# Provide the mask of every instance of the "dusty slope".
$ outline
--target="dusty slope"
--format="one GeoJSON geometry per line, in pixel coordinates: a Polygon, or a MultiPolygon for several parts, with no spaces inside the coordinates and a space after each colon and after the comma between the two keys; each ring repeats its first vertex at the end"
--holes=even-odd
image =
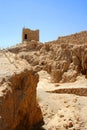
{"type": "Polygon", "coordinates": [[[73,95],[75,94],[70,94],[62,93],[64,94],[49,93],[45,92],[49,90],[49,91],[57,89],[60,87],[62,87],[62,89],[66,89],[68,86],[68,89],[72,87],[79,88],[83,86],[85,88],[87,88],[87,80],[84,80],[84,77],[80,78],[83,80],[79,80],[74,83],[57,84],[54,84],[50,82],[50,75],[43,71],[41,71],[40,73],[39,71],[40,78],[40,82],[39,80],[37,91],[38,89],[38,97],[39,103],[41,107],[43,114],[45,123],[44,128],[47,130],[57,130],[55,129],[62,130],[67,130],[65,129],[72,130],[87,130],[87,114],[86,116],[87,110],[87,97],[83,96],[73,95]],[[84,81],[84,85],[83,83],[84,81]]]}

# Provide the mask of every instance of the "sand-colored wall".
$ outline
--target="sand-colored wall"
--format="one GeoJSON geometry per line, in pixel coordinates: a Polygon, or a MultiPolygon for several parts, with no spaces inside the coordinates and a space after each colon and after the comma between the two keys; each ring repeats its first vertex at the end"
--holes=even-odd
{"type": "Polygon", "coordinates": [[[32,40],[39,41],[39,30],[31,30],[27,28],[23,28],[22,33],[22,43],[25,41],[31,41],[32,40]],[[27,34],[27,39],[25,39],[25,34],[27,34]]]}
{"type": "Polygon", "coordinates": [[[83,31],[83,32],[78,33],[66,36],[59,37],[58,40],[59,43],[67,43],[78,44],[82,44],[87,43],[87,31],[83,31]]]}

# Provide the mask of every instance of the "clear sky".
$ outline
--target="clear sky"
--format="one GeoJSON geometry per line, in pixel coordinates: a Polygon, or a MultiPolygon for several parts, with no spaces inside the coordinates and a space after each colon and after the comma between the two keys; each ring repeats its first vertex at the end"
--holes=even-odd
{"type": "Polygon", "coordinates": [[[87,30],[87,0],[0,0],[0,48],[5,47],[9,47],[16,44],[21,42],[22,28],[25,27],[33,29],[39,29],[40,31],[40,41],[44,42],[54,40],[56,40],[58,36],[66,35],[74,33],[85,30],[87,30]]]}

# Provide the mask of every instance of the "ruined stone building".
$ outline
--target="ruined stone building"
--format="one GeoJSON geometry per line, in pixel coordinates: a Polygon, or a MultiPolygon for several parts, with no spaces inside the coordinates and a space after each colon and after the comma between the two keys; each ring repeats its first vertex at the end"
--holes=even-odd
{"type": "Polygon", "coordinates": [[[27,28],[23,28],[22,33],[22,43],[28,43],[28,42],[33,40],[38,41],[39,41],[39,30],[32,30],[27,28]]]}

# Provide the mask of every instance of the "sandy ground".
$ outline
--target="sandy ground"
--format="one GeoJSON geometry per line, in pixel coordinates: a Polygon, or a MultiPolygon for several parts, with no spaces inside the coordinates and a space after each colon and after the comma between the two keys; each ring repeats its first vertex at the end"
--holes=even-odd
{"type": "Polygon", "coordinates": [[[45,91],[54,90],[60,88],[75,87],[77,88],[82,87],[87,88],[87,79],[86,79],[83,77],[79,77],[77,81],[73,83],[67,83],[57,84],[51,83],[51,79],[49,74],[46,73],[48,72],[42,71],[40,72],[39,73],[40,79],[38,84],[37,91],[37,97],[42,110],[43,115],[45,124],[44,124],[43,128],[46,130],[87,130],[87,97],[85,96],[80,96],[72,94],[64,94],[48,93],[45,91]]]}

